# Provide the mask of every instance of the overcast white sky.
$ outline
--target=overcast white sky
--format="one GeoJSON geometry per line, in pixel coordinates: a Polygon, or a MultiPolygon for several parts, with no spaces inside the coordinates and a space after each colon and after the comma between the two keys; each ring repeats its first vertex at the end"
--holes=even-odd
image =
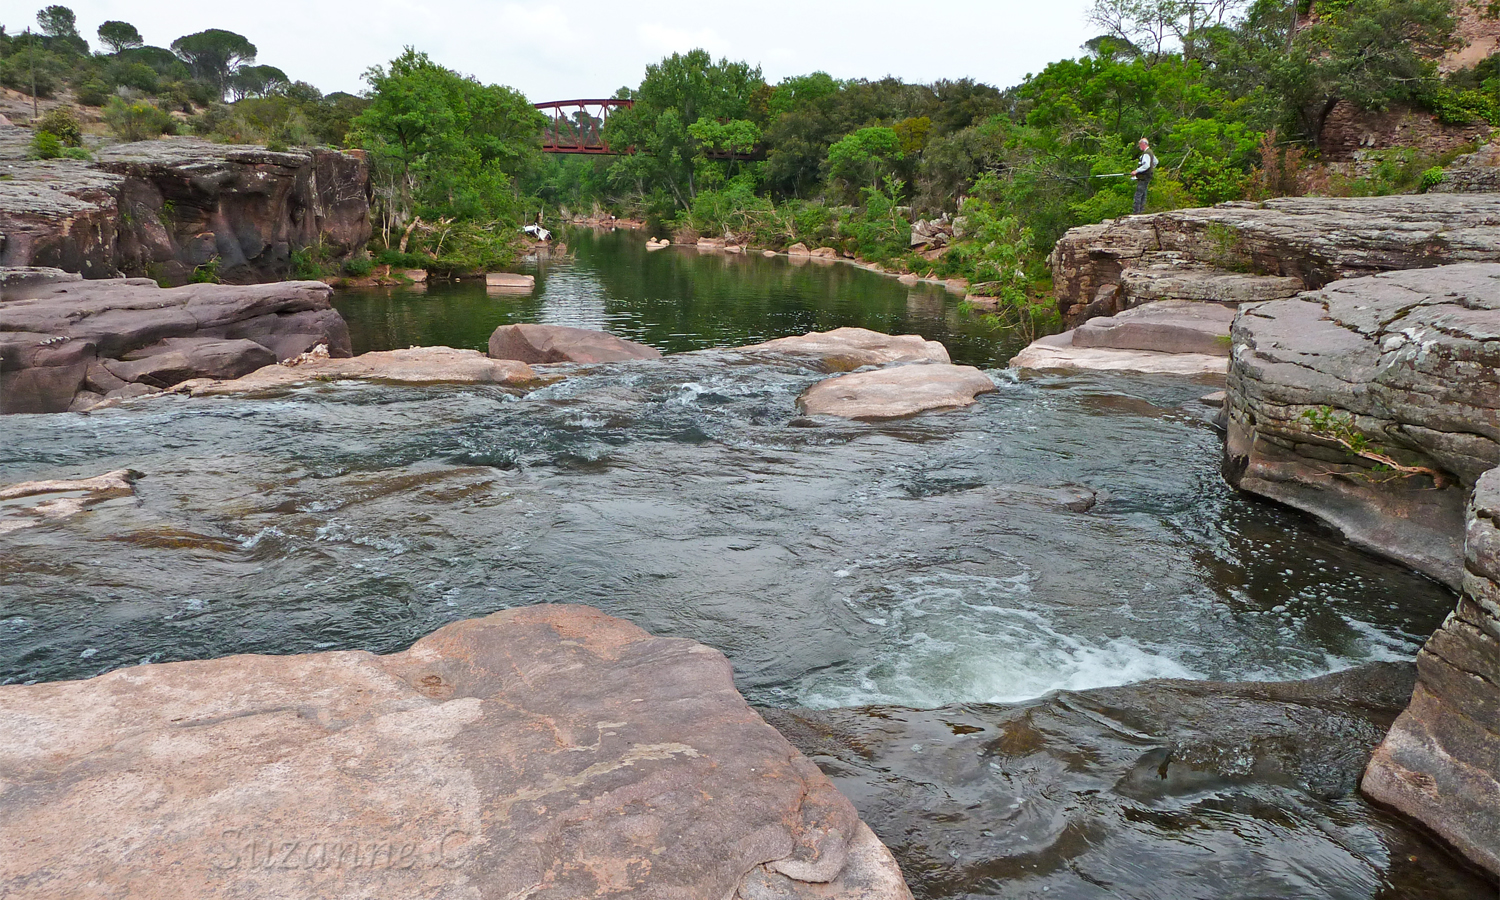
{"type": "MultiPolygon", "coordinates": [[[[838,2],[766,0],[756,3],[679,3],[590,0],[518,2],[511,0],[259,0],[253,3],[174,2],[170,0],[63,0],[77,14],[80,33],[98,50],[96,28],[104,20],[119,19],[135,24],[148,43],[164,47],[179,36],[213,27],[245,34],[259,49],[258,62],[282,68],[292,79],[309,81],[325,92],[361,90],[360,74],[370,65],[389,61],[407,44],[427,52],[438,62],[487,82],[513,86],[535,101],[610,96],[619,86],[638,86],[646,65],[672,52],[702,47],[719,56],[761,64],[768,82],[823,69],[838,78],[896,76],[912,82],[969,77],[1005,88],[1056,59],[1075,56],[1089,35],[1083,16],[1091,0],[959,0],[838,2]]],[[[0,0],[0,21],[12,34],[31,24],[44,0],[0,0]]]]}

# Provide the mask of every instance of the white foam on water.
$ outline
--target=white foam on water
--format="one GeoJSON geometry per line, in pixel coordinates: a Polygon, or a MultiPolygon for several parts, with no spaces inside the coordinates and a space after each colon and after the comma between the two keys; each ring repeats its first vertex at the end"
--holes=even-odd
{"type": "Polygon", "coordinates": [[[875,658],[856,668],[828,669],[806,676],[792,689],[798,703],[815,708],[883,704],[931,707],[964,702],[1018,702],[1061,690],[1077,690],[1125,684],[1156,678],[1199,678],[1203,676],[1165,651],[1124,636],[1092,639],[1076,637],[1054,627],[1051,616],[1026,604],[1033,577],[1029,571],[1009,577],[938,575],[905,578],[884,595],[853,598],[847,601],[864,621],[881,629],[887,639],[875,658]]]}

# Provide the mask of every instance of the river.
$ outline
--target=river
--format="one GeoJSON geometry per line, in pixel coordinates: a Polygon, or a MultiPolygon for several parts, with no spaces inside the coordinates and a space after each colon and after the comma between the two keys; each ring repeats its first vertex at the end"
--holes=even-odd
{"type": "MultiPolygon", "coordinates": [[[[353,648],[392,652],[448,622],[537,601],[589,603],[659,634],[693,638],[726,652],[748,700],[768,708],[915,707],[1030,702],[1050,693],[1169,678],[1257,681],[1311,677],[1373,662],[1409,659],[1454,603],[1448,590],[1356,550],[1300,515],[1232,493],[1218,476],[1219,438],[1198,398],[1207,388],[1183,380],[1105,376],[1020,377],[997,367],[1021,339],[975,321],[941,288],[907,286],[855,268],[670,250],[647,255],[638,235],[571,232],[572,259],[542,263],[535,295],[494,297],[465,286],[361,292],[339,298],[358,350],[432,343],[479,347],[502,321],[546,321],[605,328],[677,353],[850,324],[944,340],[957,360],[989,367],[999,389],[969,409],[877,425],[798,418],[793,399],[823,375],[799,361],[755,362],[731,353],[681,353],[657,362],[600,366],[526,395],[493,386],[405,387],[364,383],[318,384],[270,398],[161,399],[83,415],[7,416],[0,483],[131,468],[143,473],[135,498],[107,502],[85,516],[1,536],[0,683],[79,678],[142,662],[353,648]]],[[[1343,787],[1339,830],[1308,816],[1294,822],[1280,852],[1333,847],[1360,860],[1361,878],[1296,870],[1296,897],[1406,897],[1388,874],[1399,857],[1442,897],[1467,897],[1475,884],[1442,852],[1343,787]]],[[[1208,867],[1257,860],[1256,829],[1302,801],[1301,787],[1256,785],[1268,799],[1195,816],[1189,829],[1213,838],[1208,867]]],[[[1270,897],[1254,879],[1205,895],[1190,871],[1109,894],[1062,870],[1046,897],[1270,897]]],[[[909,871],[919,897],[1033,896],[1019,882],[990,876],[926,877],[922,866],[909,871]]],[[[975,824],[897,817],[882,838],[928,855],[975,824]]],[[[1124,816],[1107,824],[1133,854],[1176,845],[1124,816]]],[[[1216,782],[1195,788],[1216,796],[1239,789],[1216,782]]]]}

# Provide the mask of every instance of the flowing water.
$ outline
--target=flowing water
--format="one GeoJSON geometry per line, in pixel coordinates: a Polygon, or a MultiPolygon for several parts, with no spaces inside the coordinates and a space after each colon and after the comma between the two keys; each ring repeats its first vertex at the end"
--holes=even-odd
{"type": "MultiPolygon", "coordinates": [[[[1454,602],[1445,588],[1355,550],[1298,515],[1233,494],[1217,475],[1219,440],[1197,398],[1206,388],[1183,380],[1094,376],[1023,378],[994,368],[998,390],[967,409],[881,424],[799,418],[794,399],[824,374],[808,363],[706,351],[585,369],[529,395],[493,386],[404,387],[364,383],[319,384],[260,398],[157,399],[86,415],[8,416],[1,424],[0,483],[137,469],[137,493],[69,519],[1,535],[0,683],[88,677],[119,666],[247,652],[293,653],[340,647],[393,652],[447,622],[529,602],[587,602],[656,633],[699,639],[730,656],[743,694],[764,707],[934,706],[1025,701],[1047,694],[1164,677],[1234,681],[1312,677],[1372,661],[1409,659],[1454,602]]],[[[945,341],[960,359],[992,367],[1014,341],[960,314],[956,298],[846,267],[794,267],[783,259],[704,257],[679,249],[648,257],[636,237],[571,235],[577,259],[546,265],[535,298],[494,298],[460,288],[355,295],[339,301],[360,349],[431,342],[480,347],[500,321],[537,320],[601,326],[676,351],[847,324],[918,333],[945,341]]],[[[916,881],[922,896],[1030,896],[995,881],[916,881]]],[[[1307,872],[1301,897],[1402,896],[1354,891],[1307,872]]],[[[1226,812],[1193,827],[1233,835],[1255,819],[1226,812]]],[[[1195,896],[1186,875],[1145,896],[1195,896]]],[[[919,842],[973,825],[925,823],[919,842]]],[[[1312,823],[1295,830],[1308,845],[1335,840],[1312,823]]],[[[1440,852],[1411,836],[1438,870],[1453,866],[1440,852]]]]}

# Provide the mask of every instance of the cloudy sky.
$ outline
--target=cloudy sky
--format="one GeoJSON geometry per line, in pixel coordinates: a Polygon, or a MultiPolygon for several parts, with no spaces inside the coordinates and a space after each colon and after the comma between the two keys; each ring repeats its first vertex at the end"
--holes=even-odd
{"type": "MultiPolygon", "coordinates": [[[[98,24],[117,18],[135,24],[149,43],[164,47],[177,37],[211,27],[244,33],[259,49],[259,62],[279,66],[294,79],[309,81],[325,91],[359,91],[361,73],[370,65],[387,61],[411,44],[453,69],[520,89],[533,101],[608,96],[621,86],[639,84],[645,65],[673,52],[702,47],[716,55],[760,64],[768,81],[822,69],[839,78],[893,75],[912,81],[967,77],[1005,87],[1056,59],[1073,56],[1088,36],[1083,14],[1091,0],[930,0],[926,2],[766,0],[756,3],[677,3],[594,0],[515,2],[511,0],[259,0],[255,3],[63,0],[77,15],[80,32],[95,45],[98,24]]],[[[11,34],[36,23],[32,17],[44,0],[0,0],[0,21],[11,34]]]]}

